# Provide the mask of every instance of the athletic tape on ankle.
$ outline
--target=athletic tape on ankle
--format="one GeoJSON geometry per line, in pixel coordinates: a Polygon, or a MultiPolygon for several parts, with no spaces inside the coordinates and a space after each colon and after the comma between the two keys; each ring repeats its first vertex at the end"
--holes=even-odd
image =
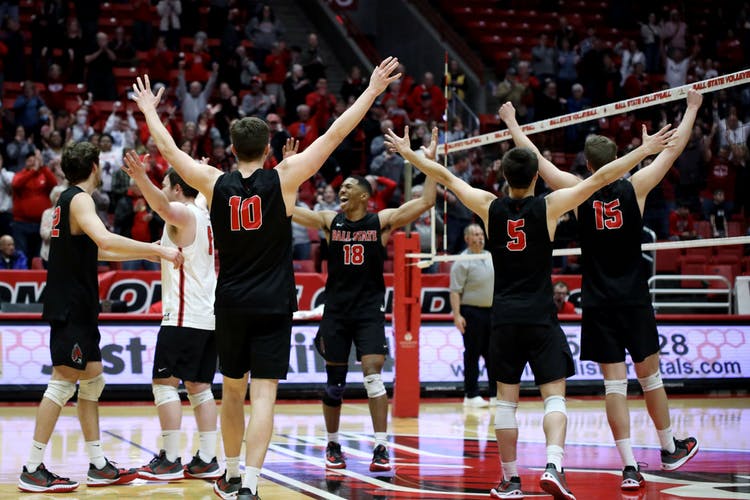
{"type": "Polygon", "coordinates": [[[214,400],[214,396],[210,388],[205,389],[205,390],[195,394],[188,394],[188,398],[193,409],[207,402],[214,400]]]}
{"type": "Polygon", "coordinates": [[[50,400],[62,408],[75,393],[76,387],[75,383],[62,380],[49,380],[47,388],[43,396],[50,400]]]}
{"type": "Polygon", "coordinates": [[[565,399],[563,396],[555,395],[547,397],[544,401],[544,412],[545,416],[553,412],[559,412],[567,416],[565,399]]]}
{"type": "Polygon", "coordinates": [[[382,396],[386,394],[386,390],[384,385],[380,374],[372,374],[364,377],[364,385],[367,392],[368,398],[374,398],[382,396]]]}
{"type": "Polygon", "coordinates": [[[517,416],[516,415],[518,404],[509,401],[497,400],[497,403],[495,411],[495,429],[517,429],[518,427],[517,416]]]}
{"type": "Polygon", "coordinates": [[[175,401],[180,402],[179,394],[176,387],[160,384],[153,384],[152,391],[154,395],[155,405],[158,407],[164,404],[175,401]]]}
{"type": "Polygon", "coordinates": [[[623,379],[619,380],[604,380],[605,395],[618,394],[623,396],[627,396],[628,383],[627,379],[623,379]]]}
{"type": "Polygon", "coordinates": [[[100,373],[98,376],[87,380],[79,380],[79,391],[78,395],[79,399],[97,402],[101,395],[105,386],[104,376],[100,373]]]}
{"type": "Polygon", "coordinates": [[[663,383],[661,374],[658,370],[657,372],[647,377],[641,378],[637,378],[644,392],[652,391],[663,387],[663,383]]]}

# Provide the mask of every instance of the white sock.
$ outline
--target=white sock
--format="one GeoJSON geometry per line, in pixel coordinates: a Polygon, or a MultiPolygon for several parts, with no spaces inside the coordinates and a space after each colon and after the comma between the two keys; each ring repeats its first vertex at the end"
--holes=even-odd
{"type": "Polygon", "coordinates": [[[633,452],[630,438],[626,438],[624,439],[616,440],[615,443],[622,460],[624,466],[632,466],[637,468],[637,463],[634,456],[633,452]]]}
{"type": "Polygon", "coordinates": [[[47,445],[46,443],[42,443],[32,440],[31,450],[30,452],[29,459],[26,464],[27,470],[31,473],[33,473],[43,461],[44,453],[47,445]]]}
{"type": "Polygon", "coordinates": [[[667,451],[669,453],[673,453],[676,448],[674,443],[674,439],[671,426],[665,429],[661,430],[657,430],[657,432],[662,449],[667,451]]]}
{"type": "Polygon", "coordinates": [[[242,487],[250,489],[252,493],[257,494],[258,480],[261,471],[259,468],[246,466],[245,470],[245,474],[242,483],[242,487]]]}
{"type": "Polygon", "coordinates": [[[226,457],[226,474],[227,480],[233,478],[240,477],[239,466],[240,457],[239,456],[235,457],[226,457]]]}
{"type": "Polygon", "coordinates": [[[337,432],[328,432],[327,435],[328,442],[340,443],[339,442],[339,433],[337,432]]]}
{"type": "Polygon", "coordinates": [[[106,464],[106,460],[104,457],[101,441],[97,439],[97,441],[86,442],[86,446],[89,457],[90,463],[94,465],[98,469],[102,469],[106,464]]]}
{"type": "Polygon", "coordinates": [[[199,442],[200,442],[198,454],[200,459],[207,463],[211,462],[216,455],[217,431],[208,431],[204,432],[199,432],[199,442]]]}
{"type": "Polygon", "coordinates": [[[501,462],[504,480],[509,480],[513,477],[517,477],[518,475],[517,460],[509,462],[501,462]]]}
{"type": "Polygon", "coordinates": [[[388,446],[387,436],[387,432],[375,432],[375,442],[376,440],[375,447],[382,445],[387,448],[388,446]]]}
{"type": "Polygon", "coordinates": [[[564,451],[562,447],[555,445],[549,445],[546,447],[547,459],[547,463],[551,463],[554,464],[558,472],[562,471],[562,462],[564,451]]]}
{"type": "Polygon", "coordinates": [[[179,447],[181,434],[181,430],[163,430],[161,434],[163,441],[163,448],[165,451],[167,460],[174,463],[178,457],[179,459],[179,447]]]}

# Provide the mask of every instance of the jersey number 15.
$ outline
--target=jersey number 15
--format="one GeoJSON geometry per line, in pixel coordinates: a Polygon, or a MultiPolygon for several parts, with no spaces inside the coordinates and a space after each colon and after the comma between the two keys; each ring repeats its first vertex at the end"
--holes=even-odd
{"type": "Polygon", "coordinates": [[[596,230],[615,229],[622,227],[623,223],[623,219],[621,210],[619,210],[620,203],[618,199],[608,202],[604,202],[597,200],[593,202],[596,230]]]}

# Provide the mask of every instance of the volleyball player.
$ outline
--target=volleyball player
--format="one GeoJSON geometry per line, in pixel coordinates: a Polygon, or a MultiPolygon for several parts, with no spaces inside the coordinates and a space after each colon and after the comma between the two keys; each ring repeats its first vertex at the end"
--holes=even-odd
{"type": "Polygon", "coordinates": [[[214,492],[223,498],[257,499],[257,482],[273,430],[273,417],[278,381],[286,377],[290,353],[292,313],[296,308],[296,294],[292,262],[291,218],[299,185],[313,175],[341,142],[361,120],[376,98],[399,74],[392,75],[398,65],[398,59],[388,57],[374,70],[367,89],[331,126],[324,134],[299,154],[283,160],[274,170],[263,170],[263,163],[270,150],[268,125],[258,118],[243,118],[231,126],[232,150],[238,160],[238,170],[228,173],[204,167],[178,148],[159,118],[156,108],[164,89],[154,96],[147,76],[135,84],[133,98],[146,118],[149,129],[161,153],[187,183],[200,191],[207,199],[220,262],[215,298],[216,338],[220,369],[223,375],[223,395],[221,411],[221,427],[227,461],[226,473],[214,484],[214,492]],[[251,415],[246,434],[243,406],[250,374],[253,378],[250,387],[251,415]],[[239,472],[239,457],[244,435],[246,444],[246,464],[244,477],[239,472]]]}
{"type": "Polygon", "coordinates": [[[98,325],[99,297],[97,267],[98,260],[125,260],[149,258],[162,258],[178,267],[182,264],[182,256],[176,249],[135,241],[109,232],[97,214],[91,194],[101,183],[98,148],[86,141],[72,146],[63,152],[61,167],[70,186],[60,196],[53,215],[48,273],[43,299],[44,305],[42,318],[50,322],[50,349],[53,368],[50,381],[38,408],[31,451],[18,482],[19,489],[28,492],[68,492],[78,488],[78,482],[52,474],[42,463],[45,450],[63,407],[74,394],[79,383],[77,412],[90,462],[86,484],[90,486],[103,486],[129,483],[137,477],[135,469],[117,468],[104,456],[100,439],[98,401],[104,387],[103,370],[98,325]]]}
{"type": "MultiPolygon", "coordinates": [[[[372,194],[371,184],[363,177],[351,176],[342,183],[339,192],[341,212],[325,210],[318,212],[296,206],[293,217],[295,222],[324,232],[328,243],[328,274],[325,291],[325,307],[315,345],[326,362],[327,381],[322,401],[323,412],[327,433],[326,467],[336,469],[346,467],[338,436],[341,408],[348,370],[348,360],[352,344],[361,363],[374,431],[374,447],[370,470],[374,472],[391,470],[387,437],[388,399],[381,375],[387,349],[384,327],[384,301],[385,287],[383,273],[387,242],[393,231],[415,220],[435,204],[436,184],[433,179],[427,179],[421,197],[411,200],[395,209],[386,209],[376,213],[366,211],[372,194]]],[[[435,159],[438,130],[434,127],[430,145],[423,149],[428,158],[435,159]]]]}
{"type": "Polygon", "coordinates": [[[496,436],[505,478],[489,493],[495,498],[522,497],[521,483],[517,468],[517,451],[518,425],[516,416],[521,378],[525,365],[529,363],[544,401],[543,427],[547,443],[547,465],[540,479],[540,486],[557,499],[575,500],[567,486],[562,466],[567,420],[565,400],[565,379],[575,373],[572,356],[566,338],[559,325],[552,297],[551,275],[552,245],[558,218],[585,200],[597,190],[616,179],[648,155],[666,148],[670,135],[665,128],[653,136],[644,135],[644,144],[628,155],[603,168],[586,180],[568,189],[558,191],[543,197],[534,197],[534,191],[538,173],[537,158],[530,149],[515,147],[502,157],[503,174],[510,187],[509,196],[499,199],[492,193],[472,187],[437,163],[418,156],[410,149],[408,129],[402,139],[389,129],[386,140],[388,147],[395,149],[407,160],[452,191],[463,203],[480,217],[488,235],[488,249],[492,255],[495,274],[490,350],[494,372],[498,382],[498,400],[495,415],[496,436]]]}
{"type": "MultiPolygon", "coordinates": [[[[630,423],[627,399],[628,372],[625,362],[625,350],[629,352],[635,366],[635,373],[643,390],[647,408],[660,440],[662,469],[675,471],[698,452],[698,442],[694,437],[678,440],[673,437],[667,397],[660,374],[658,332],[647,284],[647,278],[641,252],[642,217],[646,198],[650,191],[659,184],[688,143],[702,98],[698,92],[690,90],[687,95],[687,108],[676,133],[674,146],[661,152],[651,164],[639,170],[628,179],[621,179],[595,192],[577,209],[584,260],[582,275],[582,320],[581,359],[597,361],[604,376],[606,411],[615,442],[623,462],[622,489],[639,489],[644,483],[630,442],[630,423]]],[[[580,185],[583,181],[574,175],[560,170],[542,156],[539,151],[520,129],[511,108],[503,106],[499,115],[509,128],[516,144],[531,149],[538,158],[540,174],[551,188],[558,189],[580,185]]],[[[609,138],[595,135],[587,138],[584,149],[588,167],[593,173],[615,159],[617,147],[609,138]]]]}
{"type": "Polygon", "coordinates": [[[203,479],[220,477],[221,473],[216,457],[217,413],[211,386],[216,369],[217,354],[214,333],[214,319],[213,308],[216,280],[212,230],[208,211],[194,204],[198,191],[189,185],[171,168],[167,171],[160,191],[147,175],[145,165],[132,150],[125,156],[123,169],[139,187],[148,204],[166,222],[160,244],[165,247],[178,249],[184,256],[184,264],[178,271],[165,265],[161,269],[162,297],[162,319],[157,338],[152,374],[154,399],[162,430],[163,449],[150,462],[138,469],[139,478],[155,480],[174,480],[186,477],[203,479]],[[182,379],[194,412],[199,433],[199,450],[188,464],[183,467],[179,452],[181,433],[182,406],[177,388],[182,379]]]}

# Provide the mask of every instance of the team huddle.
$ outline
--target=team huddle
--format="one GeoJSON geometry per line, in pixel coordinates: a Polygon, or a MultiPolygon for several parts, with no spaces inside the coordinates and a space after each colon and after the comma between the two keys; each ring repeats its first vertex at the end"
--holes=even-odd
{"type": "Polygon", "coordinates": [[[51,378],[38,409],[31,451],[17,485],[26,492],[68,492],[80,485],[47,470],[42,459],[62,408],[78,389],[78,416],[89,456],[88,486],[124,485],[138,479],[169,481],[182,478],[215,479],[213,490],[221,498],[257,499],[260,472],[272,437],[278,381],[287,377],[293,313],[297,307],[292,258],[292,221],[323,232],[329,243],[325,309],[314,345],[326,361],[327,380],[321,401],[327,434],[326,468],[346,468],[338,433],[352,343],[361,365],[375,434],[371,472],[391,470],[387,432],[388,398],[381,374],[387,351],[383,306],[385,247],[393,231],[417,219],[434,204],[438,182],[454,193],[483,226],[495,272],[489,353],[497,391],[495,426],[503,476],[489,494],[496,498],[523,498],[517,463],[518,407],[521,373],[528,362],[543,397],[547,463],[539,485],[556,498],[574,500],[562,468],[566,427],[565,380],[574,373],[573,359],[552,303],[552,246],[558,217],[574,209],[580,222],[585,265],[583,276],[582,358],[599,362],[604,376],[606,408],[616,445],[623,461],[622,489],[638,489],[645,484],[630,443],[625,350],[629,351],[661,444],[662,469],[675,470],[699,450],[695,438],[677,440],[672,433],[667,399],[659,371],[656,325],[640,263],[641,216],[647,195],[661,180],[686,145],[702,98],[690,90],[685,113],[676,131],[665,127],[652,136],[643,131],[642,145],[620,159],[611,140],[593,135],[586,142],[586,157],[593,174],[584,180],[554,167],[522,132],[510,102],[498,111],[517,145],[502,157],[502,170],[510,189],[504,198],[470,186],[436,162],[437,129],[422,156],[411,150],[408,126],[402,138],[388,130],[385,144],[427,175],[422,196],[389,210],[367,212],[372,189],[368,180],[354,175],[344,180],[339,191],[341,211],[313,211],[295,206],[298,186],[313,176],[391,82],[397,80],[398,59],[388,57],[373,71],[368,87],[320,138],[298,154],[296,140],[286,141],[283,161],[271,171],[262,169],[270,148],[268,124],[258,118],[244,118],[231,125],[231,149],[238,161],[238,170],[227,173],[200,163],[178,148],[156,112],[164,90],[154,94],[147,76],[133,84],[133,98],[144,115],[153,141],[171,166],[160,190],[148,178],[143,160],[131,151],[123,168],[166,224],[159,244],[142,243],[110,233],[98,217],[91,195],[101,181],[97,147],[85,142],[70,147],[63,153],[62,168],[69,185],[55,207],[43,316],[50,324],[51,378]],[[163,317],[155,350],[152,389],[162,432],[161,452],[140,468],[118,468],[104,456],[99,432],[98,401],[105,386],[99,345],[97,264],[99,260],[159,259],[162,263],[163,317]],[[199,430],[199,449],[185,466],[179,454],[182,407],[177,387],[183,381],[199,430]],[[217,408],[211,388],[217,357],[223,379],[220,429],[226,458],[223,467],[217,459],[217,408]],[[544,197],[533,196],[538,174],[556,191],[544,197]],[[655,160],[625,181],[621,178],[647,156],[658,154],[655,160]],[[246,426],[244,403],[250,379],[250,418],[246,426]],[[214,250],[218,251],[219,273],[214,272],[214,250]],[[243,441],[245,469],[239,471],[243,441]]]}

